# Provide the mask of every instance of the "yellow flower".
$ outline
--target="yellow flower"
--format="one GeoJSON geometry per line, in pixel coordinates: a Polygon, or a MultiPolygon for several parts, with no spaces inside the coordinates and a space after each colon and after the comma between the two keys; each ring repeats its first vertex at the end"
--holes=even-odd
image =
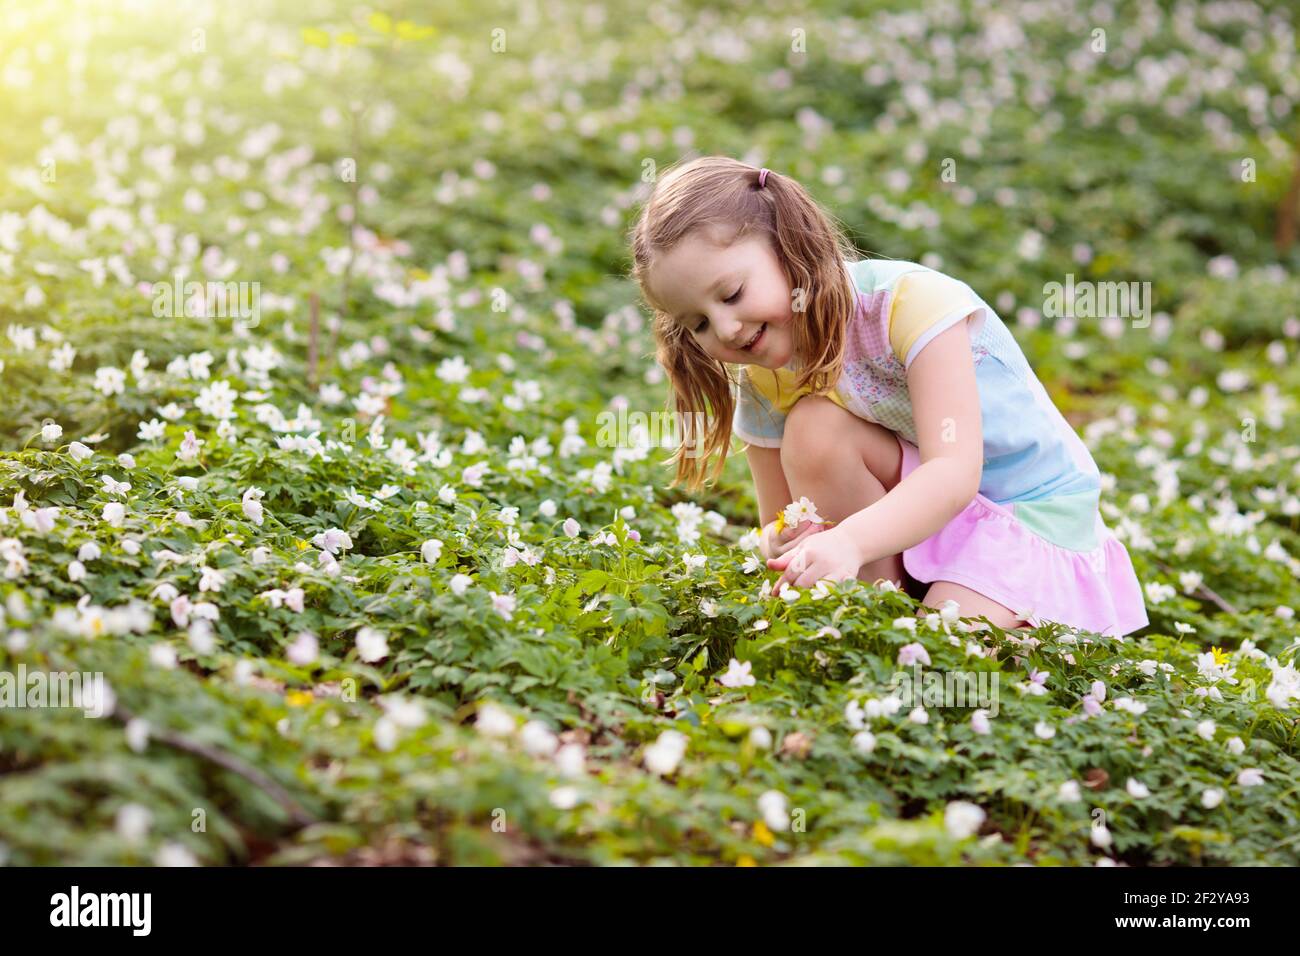
{"type": "Polygon", "coordinates": [[[764,822],[760,820],[755,822],[753,826],[753,838],[758,842],[766,846],[770,846],[774,843],[774,838],[771,832],[764,822]]]}
{"type": "Polygon", "coordinates": [[[286,693],[286,703],[292,707],[300,707],[305,706],[311,702],[314,698],[312,692],[305,690],[293,690],[286,693]]]}
{"type": "Polygon", "coordinates": [[[777,514],[775,521],[775,533],[780,534],[785,526],[785,516],[784,509],[777,514]]]}
{"type": "Polygon", "coordinates": [[[757,865],[756,861],[750,856],[746,854],[742,854],[737,860],[736,865],[738,867],[756,867],[757,865]]]}
{"type": "Polygon", "coordinates": [[[1216,665],[1222,666],[1229,662],[1229,655],[1216,646],[1210,648],[1216,665]]]}
{"type": "Polygon", "coordinates": [[[409,21],[404,20],[397,23],[397,33],[400,39],[415,40],[419,40],[434,36],[437,32],[434,27],[417,25],[409,21]]]}

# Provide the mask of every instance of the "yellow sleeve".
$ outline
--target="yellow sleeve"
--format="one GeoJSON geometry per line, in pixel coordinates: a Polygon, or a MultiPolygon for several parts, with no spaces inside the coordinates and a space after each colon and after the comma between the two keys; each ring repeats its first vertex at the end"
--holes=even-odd
{"type": "Polygon", "coordinates": [[[897,282],[891,302],[889,321],[889,338],[892,351],[907,368],[926,344],[941,333],[967,317],[973,317],[970,330],[972,338],[982,329],[985,320],[984,308],[966,285],[950,277],[934,271],[919,271],[905,274],[897,282]]]}

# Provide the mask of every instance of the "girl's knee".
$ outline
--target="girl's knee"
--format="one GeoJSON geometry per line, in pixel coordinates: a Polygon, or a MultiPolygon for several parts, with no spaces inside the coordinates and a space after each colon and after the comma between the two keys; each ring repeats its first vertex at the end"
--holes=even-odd
{"type": "Polygon", "coordinates": [[[798,400],[787,415],[781,449],[781,462],[787,474],[810,478],[860,462],[888,491],[899,481],[902,455],[896,434],[881,425],[861,419],[826,397],[809,395],[798,400]]]}
{"type": "Polygon", "coordinates": [[[851,449],[851,444],[846,442],[843,430],[845,416],[850,414],[825,396],[808,395],[799,399],[790,410],[785,421],[781,450],[782,465],[803,470],[815,465],[839,449],[851,449]]]}

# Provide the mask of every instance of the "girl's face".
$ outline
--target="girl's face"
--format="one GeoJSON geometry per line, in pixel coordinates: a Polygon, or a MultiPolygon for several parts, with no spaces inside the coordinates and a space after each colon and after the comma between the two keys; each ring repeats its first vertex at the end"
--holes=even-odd
{"type": "Polygon", "coordinates": [[[775,370],[791,363],[794,350],[790,327],[793,316],[791,290],[776,254],[763,234],[757,234],[726,246],[716,245],[696,229],[659,258],[651,270],[654,289],[650,296],[691,335],[707,354],[723,363],[757,365],[775,370]]]}

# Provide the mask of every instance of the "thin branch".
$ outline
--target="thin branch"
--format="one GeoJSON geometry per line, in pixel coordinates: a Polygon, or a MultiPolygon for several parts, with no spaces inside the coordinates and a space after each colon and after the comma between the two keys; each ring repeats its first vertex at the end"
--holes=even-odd
{"type": "Polygon", "coordinates": [[[1276,252],[1279,257],[1285,256],[1295,242],[1297,230],[1297,210],[1300,205],[1300,142],[1297,142],[1295,153],[1295,163],[1289,189],[1279,204],[1277,212],[1277,222],[1274,240],[1276,252]]]}
{"type": "MultiPolygon", "coordinates": [[[[155,729],[151,727],[149,733],[150,738],[204,759],[240,776],[275,800],[287,813],[296,828],[306,827],[318,821],[300,806],[283,786],[256,768],[225,752],[191,739],[180,733],[166,728],[155,729]]],[[[113,710],[113,717],[124,724],[134,719],[134,715],[119,703],[113,710]]]]}
{"type": "MultiPolygon", "coordinates": [[[[1196,591],[1212,602],[1226,613],[1235,615],[1239,612],[1228,602],[1215,592],[1203,584],[1197,586],[1196,591]]],[[[1177,575],[1177,570],[1158,560],[1154,560],[1155,564],[1171,575],[1177,575]]]]}
{"type": "Polygon", "coordinates": [[[319,335],[319,321],[320,305],[319,294],[314,291],[310,295],[310,326],[309,333],[307,378],[309,387],[314,393],[318,387],[319,335]]]}

